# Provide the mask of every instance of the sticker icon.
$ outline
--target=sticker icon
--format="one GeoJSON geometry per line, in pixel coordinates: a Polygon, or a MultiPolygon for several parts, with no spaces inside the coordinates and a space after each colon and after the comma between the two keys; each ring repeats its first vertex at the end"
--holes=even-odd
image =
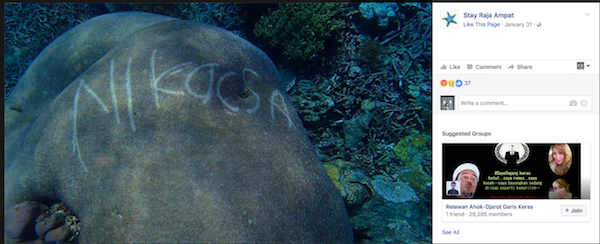
{"type": "Polygon", "coordinates": [[[442,80],[440,83],[442,87],[446,87],[448,83],[446,80],[442,80]]]}

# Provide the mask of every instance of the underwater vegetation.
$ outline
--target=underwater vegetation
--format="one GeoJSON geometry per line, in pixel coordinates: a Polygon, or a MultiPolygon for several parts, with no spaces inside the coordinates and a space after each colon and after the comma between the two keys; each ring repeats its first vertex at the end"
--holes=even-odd
{"type": "Polygon", "coordinates": [[[340,31],[346,27],[346,22],[339,17],[347,3],[336,3],[330,2],[317,4],[311,3],[296,3],[280,4],[278,8],[266,15],[261,17],[254,29],[256,36],[268,41],[272,47],[279,50],[283,50],[283,55],[290,60],[309,60],[317,57],[319,53],[323,51],[325,46],[325,41],[331,36],[335,37],[340,31]]]}
{"type": "Polygon", "coordinates": [[[71,3],[39,4],[5,3],[5,98],[38,53],[55,38],[78,23],[103,13],[134,10],[152,12],[214,25],[230,30],[260,47],[272,58],[279,70],[287,91],[328,174],[344,198],[355,233],[355,242],[372,243],[414,243],[431,242],[431,3],[391,3],[299,3],[277,4],[203,3],[158,4],[123,3],[119,4],[79,4],[71,3]]]}

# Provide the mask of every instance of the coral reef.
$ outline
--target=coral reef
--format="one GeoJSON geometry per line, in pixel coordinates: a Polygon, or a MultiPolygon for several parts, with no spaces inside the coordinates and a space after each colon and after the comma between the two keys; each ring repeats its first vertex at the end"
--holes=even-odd
{"type": "MultiPolygon", "coordinates": [[[[430,204],[431,196],[431,3],[301,3],[279,4],[203,3],[158,4],[114,3],[101,5],[111,11],[139,10],[167,14],[178,18],[216,25],[229,30],[261,47],[275,61],[287,91],[327,172],[345,200],[356,235],[355,242],[431,242],[430,204]]],[[[95,5],[66,3],[54,4],[34,4],[6,3],[5,8],[5,98],[14,84],[40,50],[54,38],[75,24],[106,10],[95,5]]]]}
{"type": "MultiPolygon", "coordinates": [[[[353,242],[352,230],[345,205],[337,189],[329,179],[306,134],[303,125],[282,85],[275,65],[263,52],[251,43],[222,28],[145,12],[119,12],[100,16],[75,27],[52,42],[35,60],[7,100],[5,114],[5,208],[26,200],[43,198],[64,200],[84,220],[82,242],[284,242],[301,240],[305,242],[353,242]],[[74,69],[82,60],[88,61],[87,66],[74,69]]],[[[53,241],[63,241],[65,231],[61,229],[46,232],[53,241]]]]}
{"type": "Polygon", "coordinates": [[[317,57],[324,49],[327,37],[335,36],[340,30],[346,27],[346,22],[339,18],[346,3],[287,3],[285,4],[280,4],[278,9],[271,12],[266,16],[261,17],[259,21],[255,26],[254,31],[255,35],[268,42],[272,47],[283,50],[283,55],[291,60],[309,60],[317,57]]]}
{"type": "Polygon", "coordinates": [[[399,7],[397,3],[381,3],[370,2],[366,3],[361,3],[359,7],[360,12],[363,18],[376,21],[377,25],[380,27],[388,27],[390,22],[397,18],[397,12],[399,11],[399,7]]]}
{"type": "Polygon", "coordinates": [[[351,216],[351,221],[355,230],[363,233],[361,238],[357,241],[368,243],[412,243],[431,242],[430,237],[430,229],[429,225],[432,218],[428,215],[423,215],[423,211],[428,211],[427,206],[421,202],[421,198],[417,196],[415,191],[403,181],[403,177],[391,178],[389,176],[375,175],[368,186],[374,193],[374,197],[360,207],[354,210],[351,216]]]}
{"type": "Polygon", "coordinates": [[[338,159],[324,163],[327,172],[345,200],[349,210],[353,227],[358,236],[355,235],[355,241],[367,243],[412,243],[431,242],[429,225],[431,217],[420,213],[427,211],[427,207],[423,204],[421,199],[409,185],[403,182],[404,178],[399,176],[395,178],[382,175],[368,176],[361,170],[355,167],[353,163],[338,159]]]}
{"type": "MultiPolygon", "coordinates": [[[[138,11],[154,13],[165,15],[181,19],[186,19],[194,21],[218,26],[225,29],[233,31],[240,27],[243,21],[240,17],[240,5],[233,3],[226,3],[190,2],[175,4],[167,3],[104,3],[105,7],[111,12],[130,11],[138,11]]],[[[239,35],[239,30],[236,31],[239,35]]]]}
{"type": "Polygon", "coordinates": [[[47,232],[58,227],[63,223],[64,223],[65,215],[62,213],[58,213],[58,212],[52,214],[48,216],[43,216],[45,217],[40,220],[38,217],[38,221],[35,227],[35,231],[37,236],[45,236],[47,232]]]}
{"type": "Polygon", "coordinates": [[[372,182],[373,190],[378,194],[382,196],[385,200],[396,203],[401,203],[412,200],[419,201],[415,193],[412,188],[402,181],[398,180],[394,182],[387,177],[381,175],[377,175],[372,182]]]}
{"type": "Polygon", "coordinates": [[[343,127],[345,146],[348,148],[356,148],[360,146],[360,142],[368,135],[369,125],[370,120],[371,122],[372,116],[370,113],[362,113],[348,120],[343,123],[343,127]]]}
{"type": "Polygon", "coordinates": [[[380,42],[375,40],[367,39],[359,48],[359,52],[358,61],[362,63],[366,67],[375,70],[382,68],[382,66],[386,65],[386,62],[389,63],[389,59],[386,55],[390,54],[389,48],[385,45],[380,42]]]}
{"type": "Polygon", "coordinates": [[[31,241],[51,243],[77,243],[79,234],[79,220],[64,204],[59,202],[52,204],[50,208],[41,203],[33,201],[25,201],[14,206],[6,212],[5,223],[5,233],[6,237],[10,238],[9,241],[31,241]]]}
{"type": "Polygon", "coordinates": [[[179,8],[181,11],[180,15],[183,19],[187,19],[199,22],[218,26],[228,30],[233,31],[237,34],[241,33],[238,29],[243,24],[243,20],[240,16],[240,8],[239,4],[233,3],[221,3],[217,2],[213,3],[203,2],[195,2],[191,3],[179,3],[179,8]]]}
{"type": "MultiPolygon", "coordinates": [[[[319,125],[307,127],[311,140],[315,143],[319,156],[326,162],[343,159],[348,170],[340,170],[340,176],[337,181],[350,208],[350,217],[357,235],[355,237],[357,242],[430,242],[431,226],[429,212],[431,201],[431,107],[430,103],[431,95],[431,5],[426,3],[403,3],[393,10],[397,17],[389,19],[388,28],[380,27],[384,32],[364,32],[364,18],[353,18],[353,24],[341,34],[339,48],[333,62],[328,64],[328,72],[317,73],[312,80],[317,88],[307,92],[297,92],[302,88],[295,86],[289,91],[296,106],[302,108],[304,99],[316,96],[327,96],[334,100],[333,106],[319,115],[319,125]],[[362,199],[360,190],[352,191],[353,187],[344,183],[344,172],[359,172],[351,175],[361,175],[361,186],[366,187],[373,197],[359,204],[349,204],[356,199],[362,199]]],[[[313,111],[298,109],[302,119],[313,111]]],[[[353,13],[361,12],[356,8],[353,13]]]]}
{"type": "Polygon", "coordinates": [[[344,197],[347,207],[350,209],[360,208],[362,204],[372,198],[372,191],[368,186],[368,179],[363,172],[357,169],[353,169],[351,163],[341,160],[336,160],[329,162],[325,162],[324,166],[330,178],[334,183],[336,187],[340,190],[340,194],[344,197]]]}
{"type": "Polygon", "coordinates": [[[64,225],[62,225],[57,228],[50,230],[44,237],[44,242],[49,243],[63,243],[67,241],[69,239],[70,235],[70,231],[68,227],[64,225]]]}
{"type": "Polygon", "coordinates": [[[104,3],[105,7],[111,12],[130,11],[135,11],[150,12],[169,16],[179,18],[181,11],[177,5],[170,4],[166,3],[120,3],[114,2],[116,3],[104,3]]]}
{"type": "Polygon", "coordinates": [[[17,204],[5,212],[4,226],[5,224],[5,234],[8,238],[24,240],[28,240],[31,236],[34,231],[35,222],[39,215],[44,212],[49,208],[44,205],[37,202],[31,201],[28,201],[17,204]]]}
{"type": "Polygon", "coordinates": [[[301,116],[303,121],[309,123],[318,123],[322,119],[326,119],[325,114],[335,105],[333,99],[326,94],[318,91],[322,90],[310,80],[303,79],[296,82],[295,87],[292,93],[296,95],[291,97],[293,103],[300,106],[296,106],[301,116]]]}

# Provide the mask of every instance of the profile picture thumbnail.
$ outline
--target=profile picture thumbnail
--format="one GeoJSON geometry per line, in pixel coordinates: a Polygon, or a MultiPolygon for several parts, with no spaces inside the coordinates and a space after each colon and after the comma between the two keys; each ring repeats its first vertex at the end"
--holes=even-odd
{"type": "Polygon", "coordinates": [[[441,96],[441,100],[440,104],[441,106],[441,110],[454,110],[455,108],[455,100],[454,96],[441,96]]]}
{"type": "Polygon", "coordinates": [[[567,173],[570,168],[572,164],[572,152],[568,144],[555,144],[550,147],[548,154],[548,162],[550,168],[556,175],[561,176],[567,173]]]}
{"type": "Polygon", "coordinates": [[[460,181],[446,181],[446,195],[453,196],[458,196],[460,193],[460,181]]]}
{"type": "Polygon", "coordinates": [[[551,199],[572,199],[573,197],[572,193],[570,191],[570,184],[565,180],[561,178],[556,180],[552,183],[552,187],[550,189],[548,193],[548,197],[551,199]]]}
{"type": "Polygon", "coordinates": [[[508,166],[516,166],[520,165],[528,158],[530,154],[530,150],[526,143],[498,143],[494,149],[496,158],[502,163],[508,166]]]}
{"type": "Polygon", "coordinates": [[[473,198],[477,189],[478,182],[480,177],[480,171],[478,166],[473,163],[469,162],[465,162],[461,164],[454,170],[452,179],[455,181],[460,182],[460,192],[459,197],[467,199],[473,198]]]}

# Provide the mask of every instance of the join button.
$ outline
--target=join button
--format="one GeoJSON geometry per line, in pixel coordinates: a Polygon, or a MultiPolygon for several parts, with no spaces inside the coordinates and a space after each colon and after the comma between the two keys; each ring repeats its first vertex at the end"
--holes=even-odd
{"type": "Polygon", "coordinates": [[[587,216],[587,206],[585,205],[562,205],[561,208],[561,215],[564,216],[587,216]]]}

